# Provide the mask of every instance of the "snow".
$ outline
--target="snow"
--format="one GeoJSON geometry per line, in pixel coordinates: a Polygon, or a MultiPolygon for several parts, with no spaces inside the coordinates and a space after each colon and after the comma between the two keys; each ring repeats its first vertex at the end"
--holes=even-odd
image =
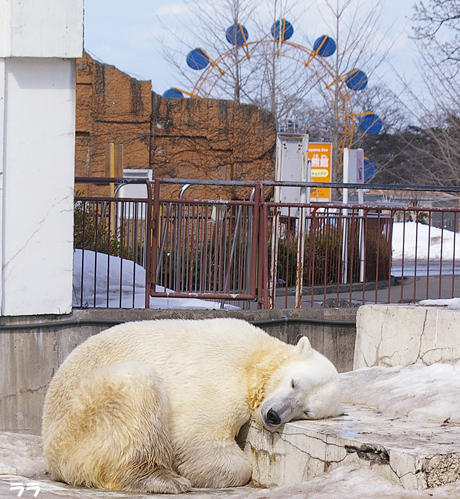
{"type": "MultiPolygon", "coordinates": [[[[146,270],[141,266],[133,263],[133,261],[88,250],[74,249],[73,289],[73,307],[132,308],[145,308],[145,292],[146,270]],[[83,296],[82,293],[82,273],[84,277],[83,282],[83,296]]],[[[150,297],[150,309],[190,309],[213,310],[217,309],[234,310],[239,310],[239,307],[205,300],[192,298],[150,297]]],[[[160,292],[174,292],[169,289],[157,285],[156,290],[160,292]]]]}
{"type": "Polygon", "coordinates": [[[451,499],[460,497],[460,483],[453,484],[433,489],[416,491],[404,489],[387,481],[376,472],[367,467],[356,465],[347,465],[300,484],[261,490],[254,494],[243,493],[232,497],[238,499],[329,499],[333,498],[344,499],[451,499]]]}
{"type": "MultiPolygon", "coordinates": [[[[203,494],[204,490],[188,493],[186,497],[211,497],[245,499],[327,499],[333,498],[348,499],[449,499],[460,497],[460,482],[428,490],[406,490],[386,480],[374,470],[365,465],[345,465],[308,481],[297,484],[269,489],[255,489],[247,487],[229,490],[213,491],[203,494]]],[[[45,479],[45,464],[42,455],[41,437],[0,432],[0,461],[17,467],[19,477],[14,481],[21,481],[20,476],[41,480],[45,479]]],[[[76,489],[59,483],[46,481],[39,482],[43,491],[39,497],[78,497],[93,498],[100,497],[111,498],[116,497],[145,498],[166,497],[159,495],[142,495],[86,489],[76,489]],[[48,490],[54,494],[45,494],[48,490]],[[57,485],[51,488],[51,484],[57,485]]],[[[11,483],[12,476],[8,476],[3,479],[0,475],[0,494],[2,489],[1,482],[11,483]]],[[[5,486],[3,490],[8,490],[9,486],[5,486]]],[[[177,498],[186,496],[171,496],[177,498]]]]}
{"type": "Polygon", "coordinates": [[[442,259],[448,261],[452,261],[454,256],[454,241],[455,243],[455,258],[460,260],[460,235],[448,230],[426,225],[422,223],[410,222],[393,222],[392,247],[392,254],[393,260],[401,260],[403,255],[403,241],[405,241],[404,248],[404,259],[410,261],[417,259],[422,260],[440,260],[442,253],[442,259]]]}
{"type": "Polygon", "coordinates": [[[344,403],[374,407],[384,414],[391,416],[406,416],[414,420],[432,421],[442,423],[447,420],[451,423],[460,424],[460,366],[455,366],[444,364],[434,364],[427,366],[421,364],[407,365],[409,366],[361,368],[355,371],[340,374],[343,395],[341,399],[344,403]]]}
{"type": "Polygon", "coordinates": [[[450,299],[430,299],[422,300],[417,304],[424,306],[438,306],[447,307],[447,309],[456,310],[460,309],[460,298],[452,298],[450,299]]]}

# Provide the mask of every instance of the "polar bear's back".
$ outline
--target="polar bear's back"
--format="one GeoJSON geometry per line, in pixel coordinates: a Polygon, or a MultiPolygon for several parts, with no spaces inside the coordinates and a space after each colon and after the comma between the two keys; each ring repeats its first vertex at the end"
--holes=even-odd
{"type": "Polygon", "coordinates": [[[81,360],[91,368],[98,367],[102,364],[120,362],[126,360],[144,362],[155,365],[158,369],[171,363],[190,362],[200,363],[201,358],[207,363],[211,363],[222,357],[226,363],[234,361],[240,366],[242,359],[252,355],[256,351],[277,348],[285,344],[245,321],[229,318],[203,320],[158,320],[124,323],[104,331],[88,339],[74,350],[64,363],[77,363],[81,369],[81,360]]]}
{"type": "Polygon", "coordinates": [[[180,400],[188,390],[201,391],[209,397],[211,392],[217,389],[216,383],[218,380],[219,388],[235,394],[242,388],[245,367],[252,365],[254,356],[260,356],[261,352],[292,348],[248,323],[239,319],[224,318],[205,320],[159,320],[125,323],[111,328],[90,338],[76,348],[65,361],[52,382],[50,391],[57,387],[61,393],[63,385],[67,387],[64,393],[70,393],[74,385],[85,371],[123,362],[141,362],[150,365],[165,383],[168,392],[180,400]]]}

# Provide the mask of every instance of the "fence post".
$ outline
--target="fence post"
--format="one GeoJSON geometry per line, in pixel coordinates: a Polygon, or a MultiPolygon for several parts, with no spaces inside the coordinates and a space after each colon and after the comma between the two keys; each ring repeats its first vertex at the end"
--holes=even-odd
{"type": "Polygon", "coordinates": [[[154,292],[156,287],[156,277],[158,262],[158,247],[160,240],[159,240],[161,228],[160,205],[160,179],[154,179],[153,208],[151,200],[148,207],[149,215],[148,219],[150,223],[148,231],[148,239],[150,239],[150,244],[147,245],[150,249],[150,259],[148,285],[147,283],[149,298],[153,287],[154,292]]]}
{"type": "Polygon", "coordinates": [[[259,206],[256,205],[255,209],[260,210],[259,221],[260,230],[259,233],[259,261],[258,284],[258,302],[260,305],[260,297],[263,296],[263,309],[269,309],[269,262],[268,239],[267,235],[268,221],[268,208],[265,199],[263,184],[259,184],[258,188],[260,191],[259,206]]]}

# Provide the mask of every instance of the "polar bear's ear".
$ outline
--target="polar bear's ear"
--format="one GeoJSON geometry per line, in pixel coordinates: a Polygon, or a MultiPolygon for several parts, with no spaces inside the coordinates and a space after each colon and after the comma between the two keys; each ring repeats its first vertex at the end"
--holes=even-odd
{"type": "Polygon", "coordinates": [[[305,336],[304,336],[300,338],[300,339],[294,350],[295,354],[303,356],[309,356],[312,352],[312,348],[309,339],[305,336]]]}

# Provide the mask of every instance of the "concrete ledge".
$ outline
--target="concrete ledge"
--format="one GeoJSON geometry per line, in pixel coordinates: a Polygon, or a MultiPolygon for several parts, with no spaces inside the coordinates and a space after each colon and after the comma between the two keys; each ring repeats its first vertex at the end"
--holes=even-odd
{"type": "Polygon", "coordinates": [[[390,305],[369,305],[360,307],[357,314],[357,333],[353,369],[358,369],[364,367],[406,365],[416,363],[421,363],[428,365],[435,363],[447,363],[460,366],[460,311],[429,307],[390,305]]]}
{"type": "Polygon", "coordinates": [[[251,422],[240,437],[245,440],[244,450],[253,458],[253,480],[262,487],[269,487],[295,484],[312,478],[345,464],[364,463],[381,473],[383,477],[408,489],[424,489],[436,487],[457,481],[460,477],[460,425],[440,424],[409,420],[405,418],[389,418],[374,410],[362,407],[352,406],[345,408],[346,415],[338,418],[314,421],[300,421],[288,423],[279,431],[272,433],[251,422]]]}

